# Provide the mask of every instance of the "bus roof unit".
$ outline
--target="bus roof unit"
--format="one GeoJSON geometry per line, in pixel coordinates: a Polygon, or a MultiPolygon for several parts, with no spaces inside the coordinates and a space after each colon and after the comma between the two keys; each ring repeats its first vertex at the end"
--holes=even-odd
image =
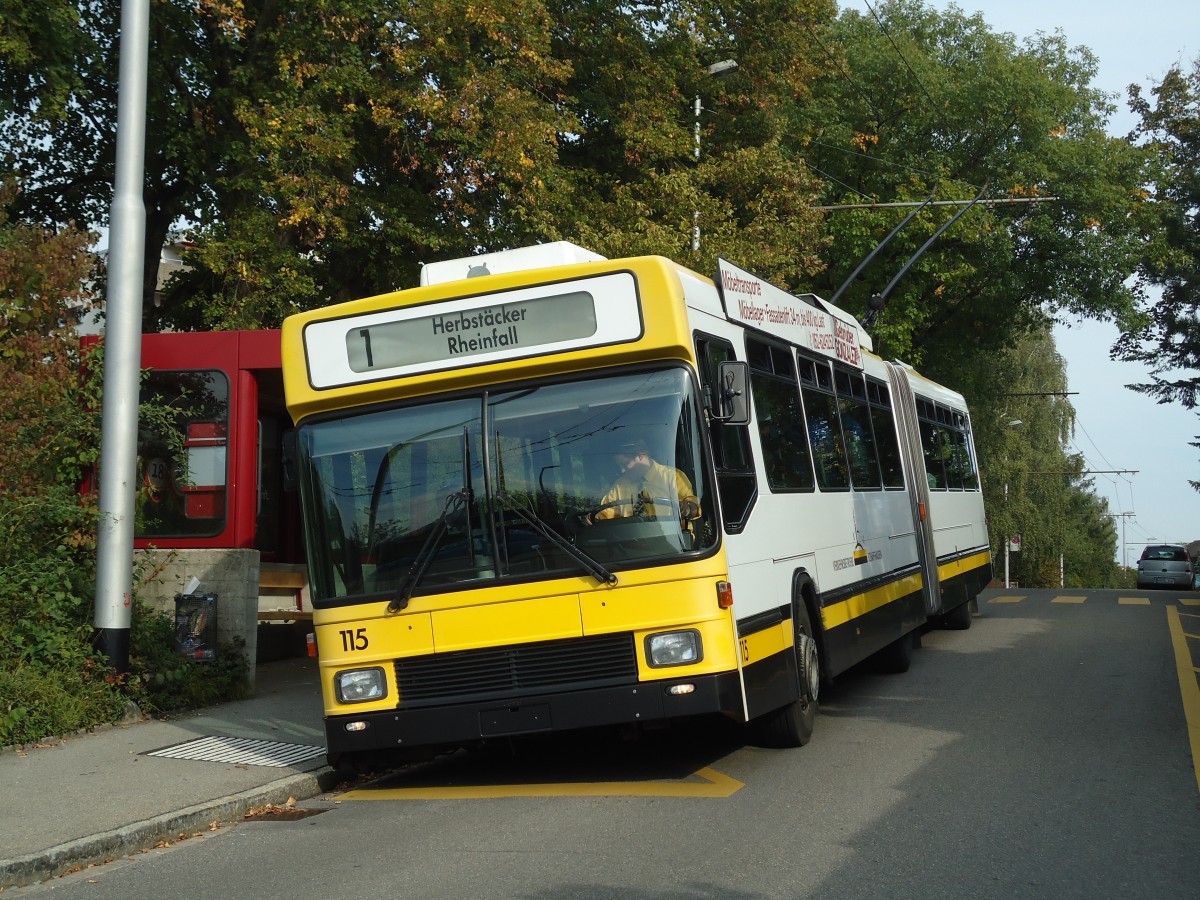
{"type": "Polygon", "coordinates": [[[420,285],[425,286],[457,281],[473,277],[589,262],[605,261],[605,257],[567,241],[559,241],[526,247],[425,264],[421,270],[420,285]]]}

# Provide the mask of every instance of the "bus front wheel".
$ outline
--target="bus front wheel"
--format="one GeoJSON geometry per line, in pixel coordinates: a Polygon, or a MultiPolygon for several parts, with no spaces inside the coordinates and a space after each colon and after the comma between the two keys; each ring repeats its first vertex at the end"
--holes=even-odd
{"type": "Polygon", "coordinates": [[[811,624],[805,607],[801,604],[795,609],[795,643],[793,649],[798,672],[798,697],[789,704],[765,714],[755,722],[755,729],[760,743],[768,747],[789,748],[804,746],[811,738],[815,724],[821,676],[818,651],[811,624]]]}

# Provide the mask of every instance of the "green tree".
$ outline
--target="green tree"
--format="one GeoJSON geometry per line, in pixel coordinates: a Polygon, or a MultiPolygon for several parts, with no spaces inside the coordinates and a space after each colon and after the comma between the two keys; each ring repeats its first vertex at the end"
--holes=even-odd
{"type": "MultiPolygon", "coordinates": [[[[1147,241],[1139,277],[1158,297],[1149,303],[1141,324],[1123,334],[1113,351],[1122,358],[1147,364],[1151,373],[1151,382],[1132,387],[1162,403],[1179,403],[1192,410],[1200,399],[1200,304],[1200,220],[1196,219],[1200,201],[1200,57],[1189,70],[1174,66],[1146,97],[1137,84],[1130,87],[1131,107],[1141,118],[1134,135],[1154,155],[1156,166],[1148,185],[1154,227],[1147,230],[1147,241]]],[[[1191,484],[1200,491],[1200,480],[1191,484]]]]}
{"type": "MultiPolygon", "coordinates": [[[[415,279],[416,264],[435,255],[521,240],[542,230],[539,214],[548,185],[537,173],[556,152],[556,135],[574,126],[562,109],[557,85],[568,69],[546,55],[550,31],[545,7],[534,0],[504,9],[444,0],[425,2],[346,0],[228,3],[223,0],[162,0],[152,5],[145,194],[147,202],[146,327],[269,327],[297,308],[366,294],[415,279]],[[191,230],[193,271],[179,282],[162,308],[152,305],[159,253],[172,228],[184,223],[191,230]],[[525,223],[523,234],[503,234],[512,221],[525,223]]],[[[0,45],[0,86],[13,90],[17,101],[1,110],[15,125],[0,142],[6,158],[32,184],[19,211],[26,220],[53,223],[68,217],[103,225],[112,181],[116,4],[49,0],[61,18],[74,20],[73,53],[46,56],[54,39],[40,33],[40,17],[16,17],[13,40],[0,45]]]]}
{"type": "MultiPolygon", "coordinates": [[[[813,102],[796,108],[794,152],[825,180],[824,203],[861,205],[861,210],[829,211],[827,268],[810,286],[828,297],[909,210],[872,208],[874,201],[969,200],[981,192],[995,204],[978,203],[949,228],[897,283],[873,326],[877,346],[885,356],[899,356],[952,383],[979,354],[989,355],[1061,310],[1096,317],[1129,317],[1136,298],[1125,282],[1138,263],[1145,154],[1103,132],[1111,104],[1090,85],[1097,63],[1088,49],[1069,47],[1062,34],[1040,34],[1019,45],[1012,35],[991,32],[981,17],[934,10],[915,0],[892,0],[874,7],[872,16],[847,9],[822,35],[827,76],[813,87],[813,102]],[[1005,199],[1046,202],[1005,204],[1005,199]]],[[[863,317],[871,300],[959,207],[925,207],[839,298],[838,302],[863,317]]]]}
{"type": "Polygon", "coordinates": [[[563,93],[581,127],[562,137],[558,183],[565,189],[554,193],[556,235],[577,240],[609,256],[654,252],[688,263],[703,272],[715,271],[717,255],[736,260],[777,283],[795,288],[820,267],[821,218],[812,210],[819,186],[813,176],[789,157],[784,144],[790,111],[805,101],[820,68],[807,22],[832,18],[835,6],[826,0],[743,3],[677,2],[639,5],[574,1],[561,3],[563,25],[554,36],[556,53],[571,62],[573,74],[563,93]],[[707,66],[734,57],[739,67],[727,80],[710,79],[707,66]],[[699,251],[692,252],[692,225],[700,229],[699,251]],[[694,111],[697,97],[702,109],[698,120],[694,111]],[[698,161],[695,126],[700,126],[698,161]]]}
{"type": "MultiPolygon", "coordinates": [[[[293,310],[414,283],[419,262],[566,236],[608,253],[662,252],[687,259],[694,212],[705,234],[697,266],[710,271],[718,248],[777,280],[793,284],[819,265],[820,221],[811,210],[815,182],[782,151],[783,111],[803,98],[816,66],[804,22],[833,15],[829,0],[642,4],[531,0],[499,6],[448,0],[336,0],[233,4],[217,0],[162,0],[153,5],[148,110],[146,328],[273,326],[293,310]],[[178,277],[161,309],[151,305],[159,248],[180,221],[190,224],[192,271],[178,277]],[[736,51],[743,68],[729,83],[710,82],[703,67],[736,51]],[[704,99],[702,159],[693,159],[693,96],[704,99]]],[[[70,53],[61,52],[41,29],[43,16],[15,15],[12,40],[0,46],[0,87],[10,88],[16,101],[3,110],[15,125],[0,144],[31,185],[20,210],[27,220],[105,222],[113,153],[116,4],[50,0],[45,15],[72,22],[70,53]]]]}
{"type": "Polygon", "coordinates": [[[1116,530],[1105,501],[1097,497],[1084,458],[1069,449],[1074,432],[1074,411],[1069,401],[1065,362],[1055,350],[1051,331],[1043,327],[1015,340],[1012,346],[990,354],[960,386],[968,395],[977,394],[971,402],[973,432],[978,453],[992,548],[997,564],[1003,557],[1008,536],[1022,534],[1021,553],[1009,559],[1013,577],[1029,587],[1059,586],[1061,561],[1063,580],[1070,586],[1117,586],[1116,530]],[[1003,384],[1004,390],[992,393],[990,385],[1003,384]]]}
{"type": "Polygon", "coordinates": [[[71,730],[114,718],[123,702],[88,643],[95,560],[95,506],[79,493],[80,475],[95,459],[99,438],[98,417],[87,413],[97,399],[80,377],[79,342],[71,326],[82,307],[82,285],[91,268],[90,235],[67,227],[57,231],[13,223],[7,214],[18,190],[10,180],[0,187],[0,381],[5,387],[5,402],[0,405],[0,617],[5,623],[5,637],[0,643],[0,744],[71,730]]]}

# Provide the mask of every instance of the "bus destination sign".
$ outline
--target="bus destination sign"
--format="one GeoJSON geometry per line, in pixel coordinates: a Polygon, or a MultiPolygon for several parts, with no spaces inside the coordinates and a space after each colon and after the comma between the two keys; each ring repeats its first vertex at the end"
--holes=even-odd
{"type": "Polygon", "coordinates": [[[474,309],[366,325],[346,332],[346,350],[350,368],[358,374],[405,365],[463,359],[499,350],[527,348],[592,337],[596,331],[595,299],[589,292],[576,291],[511,303],[496,303],[474,309]]]}
{"type": "Polygon", "coordinates": [[[440,302],[434,314],[426,304],[310,323],[304,331],[311,384],[320,389],[445,369],[556,352],[640,338],[642,331],[635,279],[627,272],[440,302]]]}
{"type": "Polygon", "coordinates": [[[840,309],[836,315],[814,295],[794,296],[720,258],[717,283],[729,319],[778,336],[800,346],[859,368],[863,366],[860,348],[862,337],[858,323],[840,309]]]}

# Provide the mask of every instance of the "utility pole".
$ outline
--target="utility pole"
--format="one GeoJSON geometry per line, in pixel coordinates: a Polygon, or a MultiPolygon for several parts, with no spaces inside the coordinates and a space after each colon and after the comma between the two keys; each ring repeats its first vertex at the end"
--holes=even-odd
{"type": "Polygon", "coordinates": [[[1124,578],[1124,573],[1127,567],[1127,554],[1125,532],[1126,519],[1136,514],[1133,512],[1114,513],[1104,514],[1106,517],[1121,518],[1122,531],[1121,536],[1122,560],[1122,573],[1124,578]]]}
{"type": "Polygon", "coordinates": [[[94,621],[95,645],[118,673],[128,672],[132,605],[132,575],[140,364],[142,294],[145,233],[145,210],[142,192],[144,172],[149,14],[149,0],[122,0],[121,14],[116,165],[111,216],[103,389],[97,563],[94,621]]]}
{"type": "MultiPolygon", "coordinates": [[[[1004,585],[1007,590],[1010,586],[1010,542],[1011,538],[1008,534],[1003,537],[1004,543],[1004,585]]],[[[1009,486],[1006,481],[1004,485],[1005,507],[1007,512],[1008,500],[1008,490],[1009,486]]]]}

